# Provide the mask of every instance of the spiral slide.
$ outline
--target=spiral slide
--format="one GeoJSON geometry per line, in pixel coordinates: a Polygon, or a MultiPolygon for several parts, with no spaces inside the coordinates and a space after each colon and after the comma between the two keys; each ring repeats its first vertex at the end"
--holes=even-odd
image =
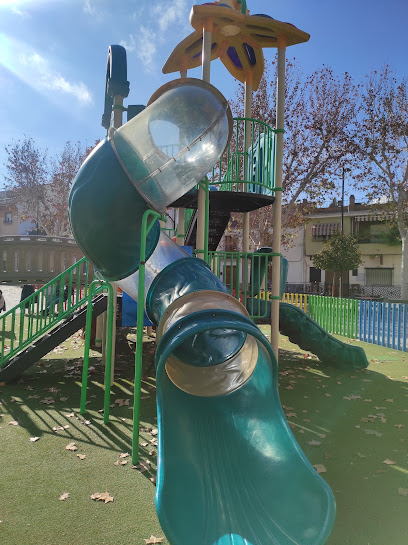
{"type": "MultiPolygon", "coordinates": [[[[156,324],[159,341],[157,351],[158,470],[156,496],[156,507],[161,525],[171,545],[323,545],[330,532],[335,518],[335,502],[329,487],[307,460],[293,436],[283,413],[278,394],[277,362],[270,345],[239,301],[229,295],[228,290],[203,261],[189,256],[161,231],[157,221],[146,239],[145,288],[145,307],[149,319],[156,324]]],[[[73,232],[79,245],[105,278],[116,283],[136,300],[140,260],[140,230],[143,213],[150,208],[160,211],[193,187],[209,171],[228,143],[231,131],[231,116],[226,100],[214,87],[199,80],[184,78],[168,84],[155,93],[146,109],[103,141],[84,163],[74,183],[70,198],[70,215],[73,232]]]]}

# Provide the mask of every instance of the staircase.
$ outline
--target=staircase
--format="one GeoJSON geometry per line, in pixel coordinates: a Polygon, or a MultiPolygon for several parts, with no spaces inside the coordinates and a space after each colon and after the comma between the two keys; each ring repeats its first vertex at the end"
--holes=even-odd
{"type": "MultiPolygon", "coordinates": [[[[215,251],[217,248],[227,226],[230,218],[230,212],[226,210],[218,210],[211,213],[210,210],[208,241],[208,247],[209,251],[215,251]]],[[[194,211],[189,224],[185,237],[185,245],[196,247],[197,217],[197,211],[194,211]]]]}
{"type": "MultiPolygon", "coordinates": [[[[63,341],[85,325],[88,296],[88,288],[91,281],[92,269],[87,259],[83,258],[72,266],[57,276],[16,306],[0,316],[0,382],[10,382],[18,379],[22,373],[63,341]]],[[[106,296],[100,295],[92,300],[93,316],[100,314],[107,308],[106,296]]]]}

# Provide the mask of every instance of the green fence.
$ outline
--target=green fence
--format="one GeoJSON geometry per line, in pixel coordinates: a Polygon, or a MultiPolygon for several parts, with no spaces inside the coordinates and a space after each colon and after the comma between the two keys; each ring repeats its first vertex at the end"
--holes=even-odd
{"type": "Polygon", "coordinates": [[[332,297],[308,295],[308,315],[329,333],[338,334],[353,339],[358,338],[359,318],[359,301],[354,299],[344,299],[332,297]]]}
{"type": "Polygon", "coordinates": [[[39,289],[15,307],[0,316],[0,345],[1,349],[0,360],[0,367],[4,366],[8,361],[46,333],[75,310],[86,304],[88,287],[93,270],[86,258],[83,258],[39,289]]]}

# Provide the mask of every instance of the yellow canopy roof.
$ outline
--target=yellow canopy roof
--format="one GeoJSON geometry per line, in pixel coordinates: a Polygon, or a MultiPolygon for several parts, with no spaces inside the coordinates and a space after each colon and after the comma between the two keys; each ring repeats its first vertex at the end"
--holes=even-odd
{"type": "Polygon", "coordinates": [[[280,22],[267,16],[257,15],[245,15],[235,9],[217,4],[203,5],[193,5],[190,16],[190,21],[195,31],[184,39],[176,46],[163,67],[163,72],[168,73],[190,69],[202,65],[202,37],[204,27],[212,31],[212,48],[211,61],[219,57],[232,76],[244,83],[251,83],[254,90],[258,88],[264,69],[263,47],[278,47],[278,38],[283,39],[288,46],[308,41],[310,35],[298,29],[289,23],[280,22]]]}

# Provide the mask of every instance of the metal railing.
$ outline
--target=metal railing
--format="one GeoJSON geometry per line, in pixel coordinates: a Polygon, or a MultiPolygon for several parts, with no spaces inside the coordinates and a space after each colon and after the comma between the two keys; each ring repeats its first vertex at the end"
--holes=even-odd
{"type": "MultiPolygon", "coordinates": [[[[263,319],[268,316],[267,305],[262,303],[265,297],[262,298],[262,290],[271,280],[271,268],[269,267],[271,254],[256,253],[212,251],[208,253],[207,262],[213,272],[226,286],[231,294],[245,306],[247,307],[252,319],[263,319]]],[[[196,256],[200,257],[203,252],[195,251],[196,256]]]]}
{"type": "Polygon", "coordinates": [[[75,310],[86,304],[89,281],[90,265],[87,258],[83,258],[50,281],[16,306],[0,316],[0,345],[1,349],[0,360],[0,367],[4,366],[8,361],[46,333],[63,319],[67,317],[75,310]]]}
{"type": "Polygon", "coordinates": [[[234,119],[234,127],[230,144],[213,169],[209,177],[209,185],[215,185],[220,191],[241,192],[248,192],[268,195],[272,195],[274,190],[275,131],[265,123],[256,119],[238,117],[234,119]],[[245,142],[250,142],[249,148],[245,150],[245,142]]]}

